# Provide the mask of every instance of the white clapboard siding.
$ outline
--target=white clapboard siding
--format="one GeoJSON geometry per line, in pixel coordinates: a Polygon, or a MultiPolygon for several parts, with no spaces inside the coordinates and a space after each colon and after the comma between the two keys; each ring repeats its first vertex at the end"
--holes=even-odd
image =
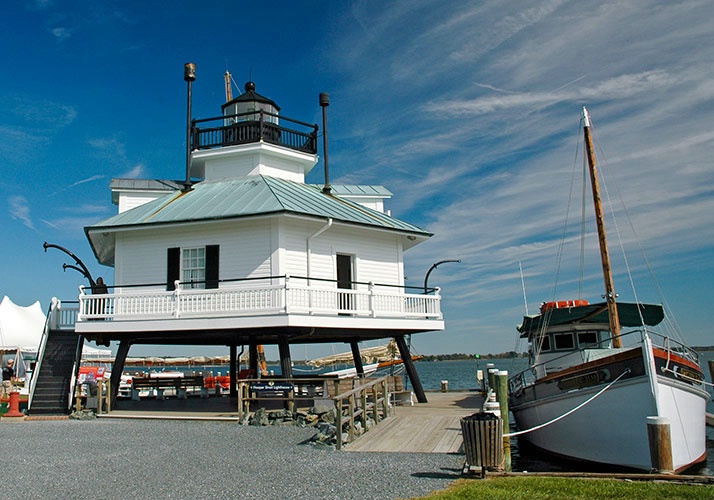
{"type": "Polygon", "coordinates": [[[115,268],[115,284],[164,283],[166,279],[167,249],[173,247],[185,248],[212,245],[220,245],[219,279],[229,279],[271,275],[271,262],[270,227],[265,221],[239,221],[241,222],[187,225],[180,227],[152,228],[148,230],[128,232],[117,236],[115,268]]]}

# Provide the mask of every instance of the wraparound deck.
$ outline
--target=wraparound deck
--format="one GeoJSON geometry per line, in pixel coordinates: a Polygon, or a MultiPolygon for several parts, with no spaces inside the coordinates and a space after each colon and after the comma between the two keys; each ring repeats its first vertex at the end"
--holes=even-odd
{"type": "Polygon", "coordinates": [[[221,330],[262,329],[281,330],[299,328],[349,332],[374,330],[375,339],[385,337],[384,330],[408,332],[443,330],[443,319],[440,307],[440,294],[438,288],[426,294],[423,289],[416,288],[411,291],[401,287],[371,283],[355,283],[351,289],[338,288],[334,282],[285,276],[267,278],[221,282],[218,288],[188,288],[191,284],[176,282],[173,291],[161,290],[155,285],[123,287],[114,287],[107,294],[88,294],[84,287],[80,287],[79,306],[74,324],[76,331],[91,337],[91,333],[154,332],[188,330],[221,330]]]}

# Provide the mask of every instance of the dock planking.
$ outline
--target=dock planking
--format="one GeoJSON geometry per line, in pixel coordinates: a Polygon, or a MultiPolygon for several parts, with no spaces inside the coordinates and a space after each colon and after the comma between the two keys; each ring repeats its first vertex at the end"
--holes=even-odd
{"type": "Polygon", "coordinates": [[[463,453],[463,441],[461,433],[461,418],[472,414],[483,406],[483,397],[479,392],[449,392],[445,393],[427,393],[428,403],[423,403],[412,406],[397,406],[392,409],[394,414],[344,448],[347,452],[405,452],[428,453],[463,453]]]}

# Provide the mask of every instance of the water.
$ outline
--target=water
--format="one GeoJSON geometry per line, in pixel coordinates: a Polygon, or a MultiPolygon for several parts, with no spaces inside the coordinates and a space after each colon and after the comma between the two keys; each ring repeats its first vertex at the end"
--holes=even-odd
{"type": "MultiPolygon", "coordinates": [[[[486,371],[486,364],[491,363],[500,370],[507,370],[511,375],[527,368],[527,359],[523,358],[510,359],[449,361],[433,362],[417,362],[415,366],[425,391],[441,390],[441,381],[448,381],[448,390],[472,390],[479,387],[475,376],[479,369],[486,371]]],[[[619,469],[558,459],[544,453],[524,442],[519,443],[517,436],[512,441],[512,455],[513,471],[548,472],[613,472],[619,469]]],[[[686,473],[714,476],[714,428],[707,426],[707,461],[686,473]]],[[[714,358],[714,351],[708,351],[701,354],[700,360],[708,382],[712,382],[707,363],[714,358]]],[[[707,412],[714,414],[714,401],[710,398],[707,404],[707,412]]],[[[712,393],[710,385],[707,390],[712,393]]]]}

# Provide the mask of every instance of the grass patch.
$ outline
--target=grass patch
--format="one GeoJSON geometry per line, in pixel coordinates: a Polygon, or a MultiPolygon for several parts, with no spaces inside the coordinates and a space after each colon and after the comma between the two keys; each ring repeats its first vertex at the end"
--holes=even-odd
{"type": "Polygon", "coordinates": [[[710,485],[647,481],[631,481],[611,479],[560,478],[554,477],[496,477],[483,479],[459,479],[449,489],[437,492],[423,498],[431,500],[444,499],[513,500],[519,499],[536,500],[585,500],[596,499],[639,500],[714,499],[714,488],[710,485]]]}

